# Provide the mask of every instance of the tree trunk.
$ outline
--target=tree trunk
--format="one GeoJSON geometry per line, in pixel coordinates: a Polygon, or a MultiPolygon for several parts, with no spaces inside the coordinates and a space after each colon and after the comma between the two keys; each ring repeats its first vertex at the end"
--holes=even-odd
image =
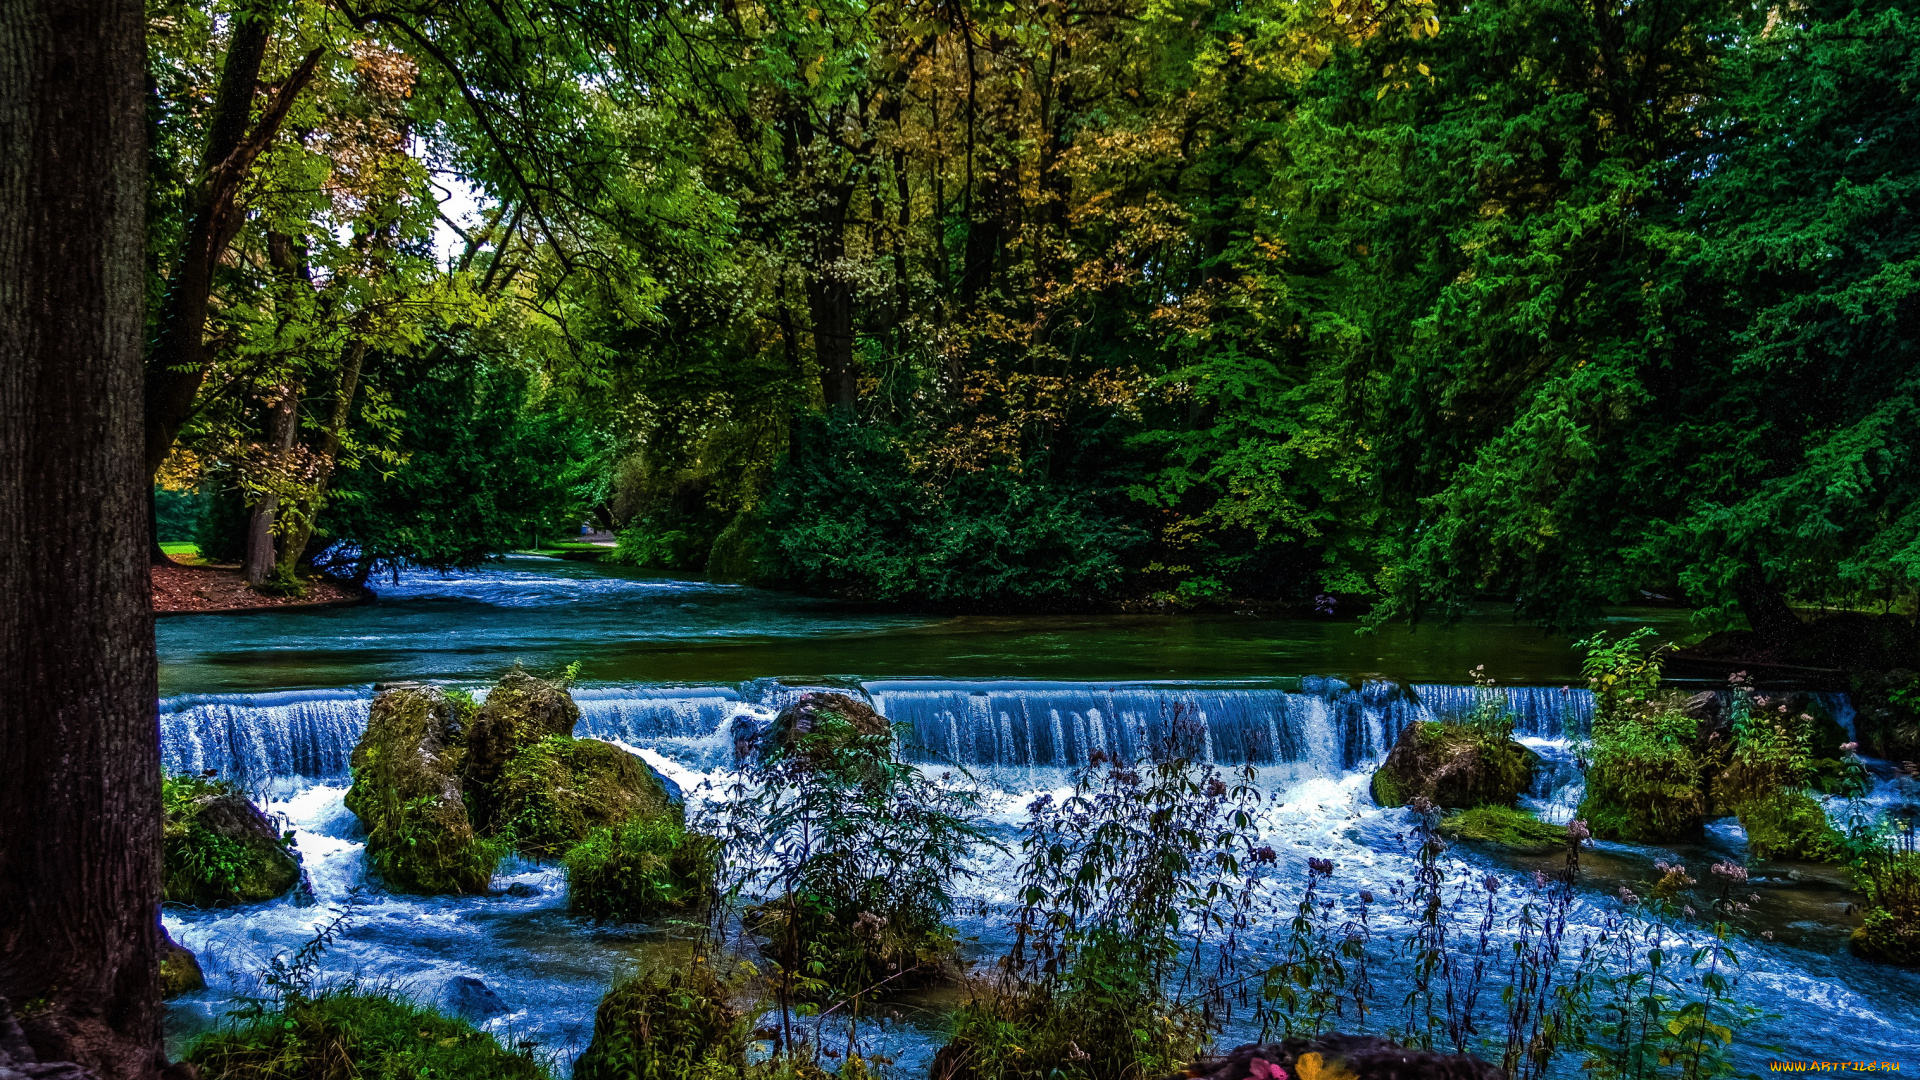
{"type": "Polygon", "coordinates": [[[352,407],[367,348],[365,339],[357,339],[349,346],[347,358],[338,376],[331,417],[321,437],[311,498],[300,501],[294,509],[292,524],[283,529],[284,537],[279,559],[283,572],[291,575],[311,538],[316,516],[325,502],[325,498],[351,416],[352,407]]]}
{"type": "MultiPolygon", "coordinates": [[[[255,586],[265,583],[272,574],[277,560],[274,545],[274,527],[279,506],[279,497],[271,492],[260,496],[249,515],[244,571],[247,582],[255,586]]],[[[274,474],[287,468],[298,423],[298,394],[292,387],[280,387],[270,409],[268,420],[269,471],[274,474]]]]}
{"type": "Polygon", "coordinates": [[[143,8],[135,0],[9,0],[0,6],[0,382],[0,670],[0,944],[0,994],[24,1009],[25,1034],[41,1061],[75,1060],[114,1080],[158,1075],[162,1059],[157,969],[160,820],[156,675],[149,593],[142,401],[145,134],[143,8]]]}
{"type": "Polygon", "coordinates": [[[1771,585],[1762,569],[1755,565],[1740,572],[1733,581],[1736,598],[1751,628],[1769,644],[1788,644],[1798,639],[1804,632],[1805,624],[1792,610],[1780,592],[1771,585]]]}
{"type": "Polygon", "coordinates": [[[825,205],[817,223],[813,264],[807,283],[807,299],[824,402],[829,408],[851,412],[857,400],[858,390],[854,359],[853,288],[838,264],[844,255],[848,210],[853,194],[852,185],[837,185],[820,196],[825,205]]]}

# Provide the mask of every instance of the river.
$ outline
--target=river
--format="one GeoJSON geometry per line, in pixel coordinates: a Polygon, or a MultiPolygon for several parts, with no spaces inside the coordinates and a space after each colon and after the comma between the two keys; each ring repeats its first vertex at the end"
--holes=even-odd
{"type": "MultiPolygon", "coordinates": [[[[595,926],[565,915],[564,877],[556,867],[514,861],[501,869],[497,896],[427,899],[388,895],[367,881],[357,821],[343,806],[348,761],[376,682],[420,678],[481,687],[516,662],[545,673],[579,663],[580,733],[626,743],[687,790],[695,810],[724,784],[735,717],[765,717],[800,688],[826,685],[865,695],[931,755],[965,764],[987,790],[987,824],[1011,840],[1034,794],[1058,790],[1094,749],[1128,756],[1151,744],[1171,713],[1202,719],[1211,760],[1259,767],[1267,839],[1282,855],[1275,895],[1296,887],[1307,856],[1333,858],[1346,895],[1409,877],[1405,811],[1374,808],[1365,790],[1370,769],[1407,723],[1465,706],[1467,673],[1477,665],[1509,688],[1519,734],[1554,762],[1528,800],[1546,817],[1565,821],[1580,792],[1567,744],[1583,733],[1591,712],[1571,643],[1488,613],[1454,626],[1393,627],[1362,636],[1351,618],[1280,619],[1241,615],[949,617],[835,602],[528,557],[457,575],[406,574],[371,604],[319,611],[170,617],[160,620],[163,750],[170,769],[216,770],[253,790],[294,829],[313,895],[223,911],[167,910],[169,930],[202,957],[210,988],[172,1003],[169,1026],[176,1043],[211,1024],[257,986],[256,974],[351,902],[352,922],[321,962],[326,975],[397,987],[427,1000],[463,1003],[490,1029],[566,1061],[586,1044],[597,999],[617,976],[671,945],[661,928],[595,926]],[[496,998],[459,996],[462,978],[482,980],[496,998]]],[[[1768,1013],[1743,1040],[1739,1061],[1756,1072],[1774,1052],[1801,1059],[1920,1059],[1920,978],[1845,954],[1846,892],[1815,867],[1767,886],[1749,928],[1774,938],[1742,937],[1743,997],[1768,1013]]],[[[1613,886],[1653,876],[1651,862],[1672,852],[1693,862],[1741,855],[1738,826],[1716,823],[1704,845],[1668,850],[1601,844],[1590,860],[1600,871],[1575,911],[1578,925],[1597,928],[1618,912],[1613,886]]],[[[1012,867],[1005,857],[985,856],[964,875],[969,911],[959,927],[979,959],[994,955],[1012,867]]],[[[900,1076],[921,1075],[942,1023],[937,998],[888,1039],[900,1076]]],[[[1456,880],[1493,871],[1523,893],[1531,864],[1456,849],[1447,855],[1456,880]]],[[[1674,638],[1689,633],[1683,613],[1653,609],[1618,612],[1615,628],[1649,625],[1674,638]]]]}

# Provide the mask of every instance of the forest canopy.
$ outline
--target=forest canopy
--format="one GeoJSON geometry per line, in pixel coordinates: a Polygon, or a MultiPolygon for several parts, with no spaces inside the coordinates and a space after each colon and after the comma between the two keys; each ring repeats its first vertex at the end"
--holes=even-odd
{"type": "Polygon", "coordinates": [[[868,2],[324,3],[149,4],[151,167],[147,464],[163,490],[204,492],[206,521],[262,581],[317,561],[365,577],[385,567],[461,567],[592,520],[621,532],[620,557],[638,564],[845,595],[978,608],[1339,598],[1386,617],[1455,613],[1488,596],[1545,625],[1581,625],[1607,604],[1665,595],[1765,630],[1795,600],[1891,604],[1920,581],[1920,4],[1911,1],[1798,3],[1383,0],[868,2]]]}

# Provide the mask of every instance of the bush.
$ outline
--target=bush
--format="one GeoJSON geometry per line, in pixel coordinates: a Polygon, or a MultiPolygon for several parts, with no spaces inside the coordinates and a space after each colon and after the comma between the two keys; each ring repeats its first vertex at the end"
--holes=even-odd
{"type": "Polygon", "coordinates": [[[1910,819],[1890,837],[1881,832],[1864,837],[1853,863],[1853,875],[1868,908],[1862,925],[1853,933],[1850,944],[1854,952],[1866,958],[1920,967],[1920,847],[1910,819]]]}
{"type": "Polygon", "coordinates": [[[202,1080],[277,1080],[364,1077],[370,1080],[425,1080],[429,1078],[487,1078],[491,1080],[551,1080],[552,1073],[529,1054],[510,1052],[491,1036],[388,991],[365,992],[353,987],[325,991],[311,998],[298,997],[232,1029],[203,1036],[190,1047],[185,1057],[199,1068],[202,1080]]]}
{"type": "Polygon", "coordinates": [[[1733,746],[1730,762],[1716,782],[1716,796],[1722,805],[1738,814],[1753,855],[1764,858],[1827,859],[1837,855],[1842,847],[1840,835],[1829,824],[1820,803],[1809,793],[1821,779],[1821,769],[1811,752],[1819,723],[1807,712],[1794,713],[1786,706],[1736,687],[1733,711],[1733,746]]]}
{"type": "Polygon", "coordinates": [[[702,905],[712,892],[717,867],[718,843],[713,837],[687,830],[676,818],[662,816],[631,819],[623,825],[596,829],[565,855],[571,912],[604,921],[641,921],[665,912],[688,910],[702,905]]]}
{"type": "Polygon", "coordinates": [[[1596,838],[1642,842],[1664,842],[1699,833],[1707,811],[1701,783],[1704,765],[1693,744],[1700,722],[1671,709],[1643,700],[1597,716],[1587,749],[1586,794],[1575,816],[1585,820],[1596,838]]]}
{"type": "Polygon", "coordinates": [[[592,1042],[575,1063],[572,1080],[712,1080],[739,1076],[744,1069],[749,1018],[730,1004],[728,990],[707,969],[702,957],[686,972],[664,976],[652,973],[633,978],[612,988],[597,1008],[592,1042]]]}
{"type": "Polygon", "coordinates": [[[1838,835],[1831,826],[1820,802],[1804,792],[1785,790],[1741,803],[1739,819],[1747,837],[1751,856],[1766,859],[1824,860],[1832,858],[1836,851],[1838,835]]]}
{"type": "Polygon", "coordinates": [[[1102,507],[1116,495],[1043,479],[1045,470],[998,466],[946,477],[915,473],[902,449],[881,429],[834,416],[797,421],[793,446],[761,508],[766,522],[761,567],[767,579],[807,591],[885,600],[917,600],[960,605],[1025,606],[1083,601],[1120,585],[1127,557],[1148,538],[1120,513],[1102,507]]]}

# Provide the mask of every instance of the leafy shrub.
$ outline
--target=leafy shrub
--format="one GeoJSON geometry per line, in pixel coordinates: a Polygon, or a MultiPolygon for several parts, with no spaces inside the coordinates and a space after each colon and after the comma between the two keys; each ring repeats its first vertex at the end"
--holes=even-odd
{"type": "Polygon", "coordinates": [[[666,912],[687,910],[701,905],[712,892],[716,872],[718,843],[713,837],[687,830],[677,819],[667,816],[635,817],[621,826],[597,828],[565,855],[570,911],[596,919],[611,921],[640,921],[666,912]]]}
{"type": "Polygon", "coordinates": [[[1259,795],[1245,782],[1230,784],[1210,767],[1196,766],[1177,753],[1178,738],[1170,740],[1166,760],[1137,769],[1099,756],[1076,776],[1073,793],[1061,802],[1044,795],[1031,806],[1012,947],[994,983],[980,985],[955,1017],[952,1037],[934,1073],[989,1080],[1151,1077],[1181,1069],[1210,1039],[1239,942],[1229,928],[1245,925],[1252,901],[1251,865],[1272,859],[1270,850],[1253,850],[1249,810],[1259,795]]]}
{"type": "Polygon", "coordinates": [[[1829,824],[1821,804],[1809,793],[1820,780],[1822,770],[1812,752],[1816,721],[1810,713],[1793,713],[1786,707],[1737,686],[1732,711],[1734,740],[1730,763],[1717,779],[1716,796],[1722,805],[1737,813],[1755,857],[1821,859],[1833,857],[1839,850],[1839,835],[1829,824]]]}
{"type": "Polygon", "coordinates": [[[1700,781],[1704,765],[1693,745],[1700,722],[1659,704],[1642,702],[1631,708],[1620,708],[1610,714],[1597,714],[1586,754],[1586,792],[1576,816],[1586,821],[1596,838],[1657,843],[1689,835],[1700,830],[1707,808],[1700,781]]]}
{"type": "Polygon", "coordinates": [[[691,965],[689,971],[664,975],[649,973],[622,982],[607,993],[597,1009],[592,1041],[574,1065],[573,1080],[715,1080],[742,1075],[749,1019],[729,1002],[729,989],[707,970],[704,958],[691,965]]]}
{"type": "Polygon", "coordinates": [[[490,1080],[551,1080],[552,1072],[529,1054],[511,1052],[489,1035],[389,991],[369,991],[347,986],[310,997],[298,996],[235,1027],[201,1037],[184,1056],[198,1067],[203,1080],[274,1080],[359,1077],[398,1080],[484,1077],[490,1080]]]}
{"type": "Polygon", "coordinates": [[[900,989],[938,979],[955,941],[945,921],[953,905],[951,884],[960,864],[987,836],[975,822],[979,798],[950,771],[938,779],[896,756],[894,734],[876,714],[861,717],[878,731],[865,731],[831,702],[815,699],[802,711],[785,711],[786,725],[771,734],[768,748],[746,760],[747,780],[733,790],[719,825],[735,859],[731,895],[760,897],[746,912],[747,924],[766,940],[762,952],[775,963],[783,1011],[794,1002],[857,997],[882,984],[900,989]]]}
{"type": "Polygon", "coordinates": [[[905,452],[882,430],[835,416],[797,421],[793,446],[761,508],[766,525],[761,568],[769,580],[810,591],[875,599],[1014,606],[1083,601],[1120,585],[1127,556],[1147,538],[1119,512],[1103,509],[1113,494],[1045,480],[1041,471],[994,467],[938,478],[911,469],[905,452]]]}

